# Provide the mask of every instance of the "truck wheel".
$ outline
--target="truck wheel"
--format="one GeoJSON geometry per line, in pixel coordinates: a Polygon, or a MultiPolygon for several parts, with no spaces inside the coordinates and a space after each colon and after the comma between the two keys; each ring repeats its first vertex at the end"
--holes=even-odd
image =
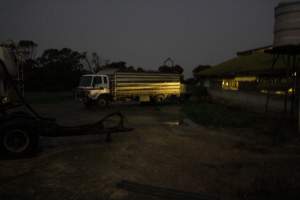
{"type": "Polygon", "coordinates": [[[165,101],[165,97],[162,95],[159,95],[155,96],[154,100],[156,104],[163,104],[165,101]]]}
{"type": "Polygon", "coordinates": [[[3,125],[3,128],[1,128],[0,142],[0,149],[2,153],[6,156],[16,158],[27,156],[33,153],[37,150],[39,138],[39,136],[33,127],[33,121],[26,120],[22,119],[24,120],[15,120],[3,125]]]}
{"type": "Polygon", "coordinates": [[[104,107],[108,106],[108,102],[107,98],[103,97],[100,97],[98,100],[98,104],[100,107],[104,107]]]}

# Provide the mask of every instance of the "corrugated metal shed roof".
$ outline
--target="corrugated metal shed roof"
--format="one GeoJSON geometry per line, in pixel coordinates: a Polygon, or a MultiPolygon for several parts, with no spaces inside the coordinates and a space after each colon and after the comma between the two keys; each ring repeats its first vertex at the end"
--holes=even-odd
{"type": "Polygon", "coordinates": [[[273,61],[273,56],[270,54],[259,52],[257,52],[252,54],[243,56],[239,56],[224,62],[209,69],[199,72],[198,76],[215,77],[224,77],[228,76],[247,75],[254,75],[275,74],[283,73],[284,69],[286,69],[286,65],[283,59],[279,58],[272,71],[271,68],[273,61]]]}

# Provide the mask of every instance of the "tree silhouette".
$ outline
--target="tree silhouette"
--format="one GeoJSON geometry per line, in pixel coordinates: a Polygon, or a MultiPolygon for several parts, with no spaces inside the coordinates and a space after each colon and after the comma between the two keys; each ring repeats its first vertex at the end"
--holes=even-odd
{"type": "Polygon", "coordinates": [[[159,72],[166,73],[172,73],[181,74],[185,71],[184,70],[180,65],[171,66],[163,65],[164,66],[160,66],[158,69],[159,72]]]}
{"type": "Polygon", "coordinates": [[[84,71],[83,66],[81,60],[85,58],[85,54],[74,51],[68,48],[64,48],[60,50],[56,49],[49,49],[45,50],[41,56],[37,60],[40,67],[34,70],[35,80],[42,82],[35,87],[40,87],[40,89],[49,90],[68,90],[76,87],[78,82],[79,78],[84,71]]]}
{"type": "Polygon", "coordinates": [[[102,69],[101,62],[99,55],[95,52],[93,52],[92,55],[92,62],[94,70],[94,72],[97,72],[101,70],[102,69]]]}
{"type": "Polygon", "coordinates": [[[136,71],[139,72],[145,72],[145,70],[143,68],[139,67],[138,67],[136,71]]]}
{"type": "Polygon", "coordinates": [[[117,69],[119,71],[126,72],[127,70],[127,66],[126,62],[122,61],[118,61],[120,62],[116,62],[108,63],[102,67],[105,69],[117,69]]]}
{"type": "Polygon", "coordinates": [[[198,78],[198,73],[204,70],[211,68],[211,66],[209,65],[198,65],[197,67],[193,69],[193,74],[194,78],[198,79],[196,78],[198,78]]]}

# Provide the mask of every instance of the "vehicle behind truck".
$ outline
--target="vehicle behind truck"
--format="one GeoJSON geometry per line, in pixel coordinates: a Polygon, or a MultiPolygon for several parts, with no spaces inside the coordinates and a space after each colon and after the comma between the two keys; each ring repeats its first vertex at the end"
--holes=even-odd
{"type": "Polygon", "coordinates": [[[100,74],[88,74],[81,77],[76,96],[87,106],[98,104],[101,106],[105,106],[114,101],[129,101],[131,100],[141,102],[150,102],[161,103],[171,101],[179,101],[183,95],[185,90],[183,84],[181,84],[181,74],[172,74],[148,72],[116,72],[110,75],[100,74]]]}

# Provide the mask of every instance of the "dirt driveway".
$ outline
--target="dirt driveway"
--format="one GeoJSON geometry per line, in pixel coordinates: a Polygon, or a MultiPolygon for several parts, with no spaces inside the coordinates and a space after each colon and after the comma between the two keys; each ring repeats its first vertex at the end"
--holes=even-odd
{"type": "Polygon", "coordinates": [[[113,143],[105,143],[103,136],[92,136],[48,139],[50,138],[42,138],[41,151],[36,157],[19,160],[0,160],[0,199],[39,199],[43,200],[58,199],[155,199],[147,196],[142,196],[117,188],[116,184],[123,179],[141,183],[192,192],[196,192],[214,195],[223,199],[247,199],[254,196],[265,195],[271,195],[278,190],[284,192],[299,191],[297,180],[300,180],[299,167],[300,151],[297,145],[273,146],[260,144],[256,138],[244,137],[240,134],[230,134],[235,131],[249,132],[249,130],[219,130],[210,129],[197,125],[185,118],[178,105],[162,106],[114,105],[107,109],[96,108],[88,110],[78,103],[73,101],[66,101],[56,104],[36,104],[35,106],[40,113],[48,116],[57,118],[58,123],[68,125],[77,125],[96,121],[107,113],[120,110],[126,115],[127,125],[134,128],[132,132],[113,135],[113,143]]]}

